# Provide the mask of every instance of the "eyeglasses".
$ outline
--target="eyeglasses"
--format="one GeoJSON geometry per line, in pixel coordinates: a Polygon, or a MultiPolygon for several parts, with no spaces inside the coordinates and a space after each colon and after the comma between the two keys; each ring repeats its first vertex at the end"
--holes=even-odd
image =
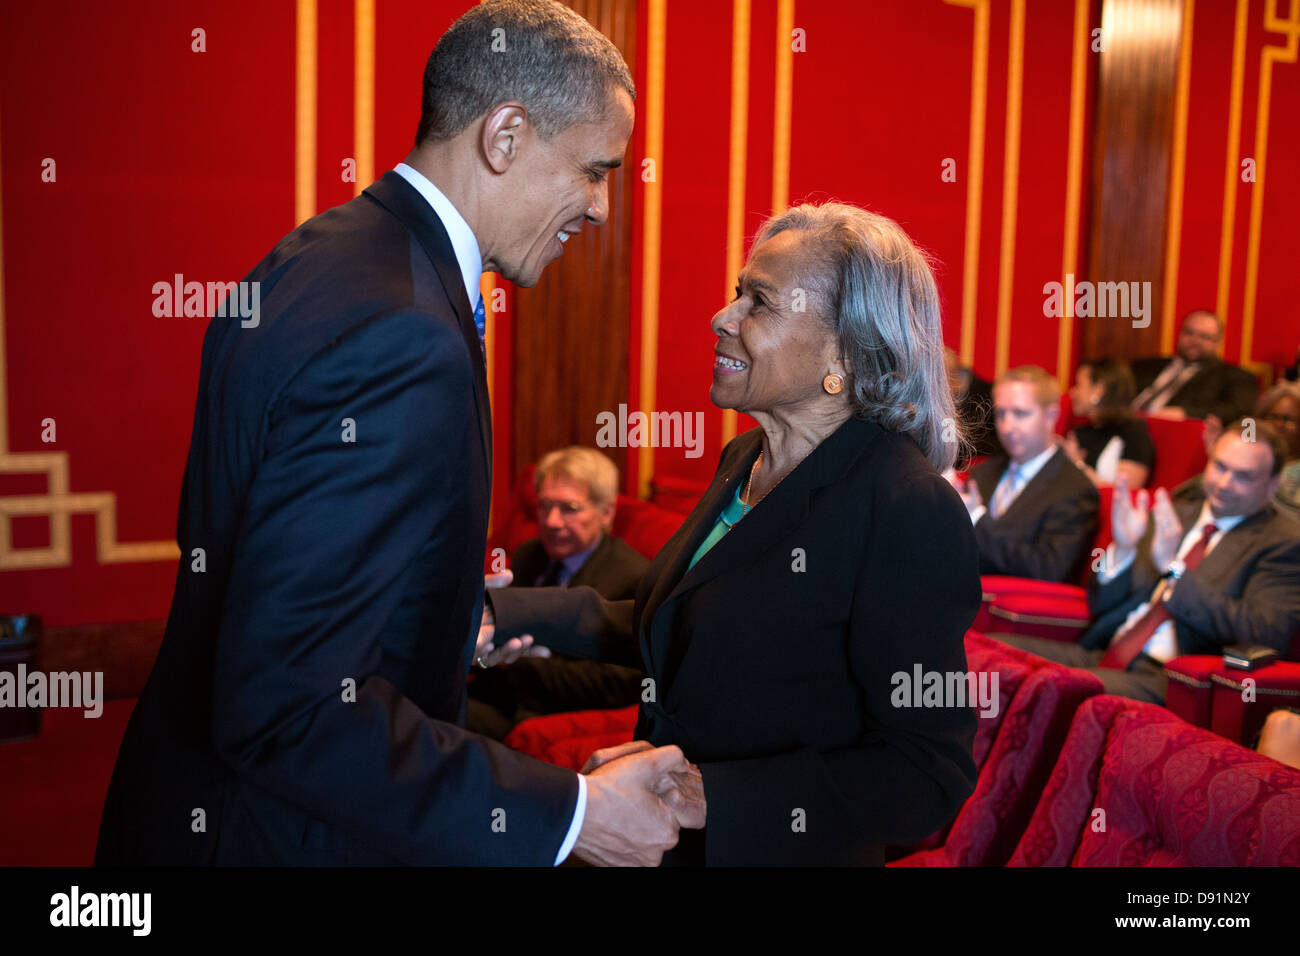
{"type": "Polygon", "coordinates": [[[555,501],[547,499],[539,499],[537,505],[537,513],[540,518],[546,518],[553,508],[560,508],[561,518],[573,518],[591,506],[589,503],[571,501],[567,502],[555,501]]]}
{"type": "Polygon", "coordinates": [[[1300,427],[1300,417],[1284,415],[1276,413],[1270,413],[1260,417],[1267,421],[1289,427],[1300,427]]]}

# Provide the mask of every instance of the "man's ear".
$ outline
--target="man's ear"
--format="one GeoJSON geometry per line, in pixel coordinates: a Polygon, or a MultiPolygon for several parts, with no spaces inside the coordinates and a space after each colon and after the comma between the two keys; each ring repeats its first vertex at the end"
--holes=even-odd
{"type": "Polygon", "coordinates": [[[480,147],[488,166],[496,173],[504,173],[518,157],[527,136],[531,131],[531,125],[527,110],[522,104],[514,101],[508,101],[497,105],[486,114],[482,127],[480,147]]]}

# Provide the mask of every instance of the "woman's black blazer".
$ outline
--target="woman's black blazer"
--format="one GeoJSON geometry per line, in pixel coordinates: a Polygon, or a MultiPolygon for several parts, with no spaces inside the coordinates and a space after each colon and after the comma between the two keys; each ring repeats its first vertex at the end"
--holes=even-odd
{"type": "Polygon", "coordinates": [[[842,864],[883,862],[883,845],[915,843],[950,820],[973,789],[976,775],[971,753],[976,717],[969,704],[918,708],[896,675],[966,672],[963,637],[981,602],[977,549],[966,508],[910,438],[854,416],[820,444],[690,570],[686,566],[759,453],[761,430],[740,434],[724,448],[716,475],[697,507],[654,559],[634,601],[605,602],[591,588],[490,591],[501,638],[526,632],[554,650],[643,666],[648,675],[635,736],[658,745],[676,744],[701,770],[708,805],[705,832],[686,831],[665,863],[750,864],[842,864]]]}

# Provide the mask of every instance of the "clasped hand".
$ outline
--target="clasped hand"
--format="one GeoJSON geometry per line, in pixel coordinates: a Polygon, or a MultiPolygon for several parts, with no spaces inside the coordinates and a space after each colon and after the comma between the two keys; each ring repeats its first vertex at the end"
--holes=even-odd
{"type": "Polygon", "coordinates": [[[664,852],[676,845],[679,828],[700,829],[706,824],[706,803],[700,769],[687,761],[678,746],[655,747],[645,740],[639,740],[595,752],[582,769],[587,781],[587,811],[573,852],[583,860],[597,866],[658,866],[664,852]]]}

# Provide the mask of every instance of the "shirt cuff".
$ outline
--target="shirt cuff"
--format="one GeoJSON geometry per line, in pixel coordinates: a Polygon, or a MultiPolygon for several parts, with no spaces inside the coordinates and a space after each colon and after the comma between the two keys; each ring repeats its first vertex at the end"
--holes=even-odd
{"type": "Polygon", "coordinates": [[[556,857],[555,866],[560,865],[570,854],[576,842],[584,820],[587,798],[587,787],[585,779],[582,775],[578,773],[579,792],[572,823],[556,857]]]}
{"type": "Polygon", "coordinates": [[[1116,550],[1114,542],[1107,547],[1105,566],[1097,575],[1100,584],[1106,584],[1115,579],[1133,563],[1136,557],[1136,550],[1121,565],[1117,566],[1115,559],[1116,550]]]}
{"type": "Polygon", "coordinates": [[[981,505],[970,512],[970,518],[973,526],[978,523],[981,518],[986,514],[987,510],[986,506],[981,505]]]}

